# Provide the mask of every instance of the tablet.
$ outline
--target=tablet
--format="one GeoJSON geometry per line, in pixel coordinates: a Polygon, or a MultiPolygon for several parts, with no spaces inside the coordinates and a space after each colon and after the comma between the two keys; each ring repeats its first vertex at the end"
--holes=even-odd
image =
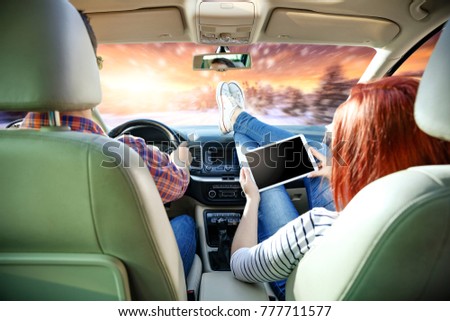
{"type": "Polygon", "coordinates": [[[314,170],[318,170],[317,164],[311,152],[304,136],[300,134],[292,137],[250,150],[245,151],[245,146],[237,146],[237,153],[241,166],[249,167],[253,178],[260,191],[263,191],[303,177],[314,170]]]}

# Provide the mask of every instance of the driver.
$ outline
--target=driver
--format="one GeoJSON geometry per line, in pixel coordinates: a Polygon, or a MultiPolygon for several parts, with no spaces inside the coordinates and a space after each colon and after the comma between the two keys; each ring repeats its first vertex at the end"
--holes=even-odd
{"type": "MultiPolygon", "coordinates": [[[[144,161],[152,176],[164,204],[178,199],[182,197],[186,191],[190,180],[189,169],[192,157],[188,149],[185,145],[180,145],[174,152],[169,155],[160,151],[157,147],[147,146],[145,140],[141,138],[127,135],[116,138],[136,151],[144,161]]],[[[196,232],[194,220],[189,215],[181,215],[170,220],[182,258],[185,276],[187,276],[192,265],[194,259],[196,248],[196,232]]],[[[72,131],[96,134],[101,135],[106,135],[102,128],[94,121],[91,109],[80,111],[61,112],[61,125],[70,127],[72,131]]],[[[49,126],[48,113],[29,112],[25,117],[20,128],[33,129],[38,129],[42,126],[49,126]]],[[[80,12],[80,16],[84,22],[91,40],[95,53],[97,53],[97,42],[96,37],[90,24],[89,19],[84,13],[80,12]]],[[[102,60],[99,56],[96,61],[101,69],[102,60]]]]}
{"type": "Polygon", "coordinates": [[[220,70],[226,70],[229,68],[234,68],[236,67],[232,61],[228,59],[224,58],[216,58],[212,60],[210,67],[210,69],[222,71],[220,70]]]}

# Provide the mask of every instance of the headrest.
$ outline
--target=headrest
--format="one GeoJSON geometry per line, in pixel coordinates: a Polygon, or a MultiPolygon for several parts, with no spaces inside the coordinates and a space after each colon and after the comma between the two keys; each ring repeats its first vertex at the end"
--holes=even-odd
{"type": "Polygon", "coordinates": [[[85,26],[77,10],[67,0],[43,0],[35,1],[9,0],[2,2],[0,13],[0,83],[0,110],[15,111],[63,111],[89,109],[99,104],[101,100],[101,93],[99,75],[95,54],[85,26]]]}
{"type": "Polygon", "coordinates": [[[447,24],[443,30],[427,65],[420,83],[415,104],[415,119],[418,126],[426,133],[434,137],[450,141],[450,26],[447,24]]]}

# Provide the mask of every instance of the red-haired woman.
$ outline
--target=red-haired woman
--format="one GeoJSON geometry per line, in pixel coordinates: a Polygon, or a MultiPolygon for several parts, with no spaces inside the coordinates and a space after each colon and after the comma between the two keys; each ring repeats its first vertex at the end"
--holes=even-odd
{"type": "MultiPolygon", "coordinates": [[[[361,189],[378,178],[409,167],[430,164],[450,164],[450,143],[429,136],[421,131],[415,123],[413,115],[414,102],[419,82],[413,78],[391,77],[366,84],[358,84],[353,87],[349,99],[338,108],[334,116],[332,145],[333,155],[331,166],[325,166],[325,158],[315,150],[314,155],[321,160],[323,165],[314,175],[326,177],[322,187],[312,192],[321,194],[313,196],[312,200],[318,200],[310,211],[300,216],[293,205],[284,187],[278,187],[259,193],[258,188],[250,177],[247,169],[242,169],[240,181],[247,198],[243,216],[234,238],[232,246],[231,269],[237,279],[248,282],[270,282],[272,288],[279,299],[284,299],[285,280],[303,256],[338,218],[338,212],[333,211],[323,188],[330,178],[334,202],[337,210],[342,210],[361,189]],[[316,205],[326,204],[327,209],[316,205]]],[[[237,144],[252,147],[292,136],[289,132],[264,124],[244,111],[244,100],[243,91],[236,82],[218,84],[217,97],[220,113],[220,127],[223,133],[234,131],[234,137],[237,144]]]]}

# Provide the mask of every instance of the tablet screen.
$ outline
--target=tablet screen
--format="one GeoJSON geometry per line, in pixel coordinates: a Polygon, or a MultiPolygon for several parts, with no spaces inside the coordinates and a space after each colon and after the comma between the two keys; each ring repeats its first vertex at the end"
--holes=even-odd
{"type": "Polygon", "coordinates": [[[291,138],[260,147],[245,153],[245,155],[248,166],[251,170],[254,180],[260,191],[292,181],[305,175],[312,171],[316,168],[314,160],[304,145],[304,136],[300,135],[291,138]]]}

